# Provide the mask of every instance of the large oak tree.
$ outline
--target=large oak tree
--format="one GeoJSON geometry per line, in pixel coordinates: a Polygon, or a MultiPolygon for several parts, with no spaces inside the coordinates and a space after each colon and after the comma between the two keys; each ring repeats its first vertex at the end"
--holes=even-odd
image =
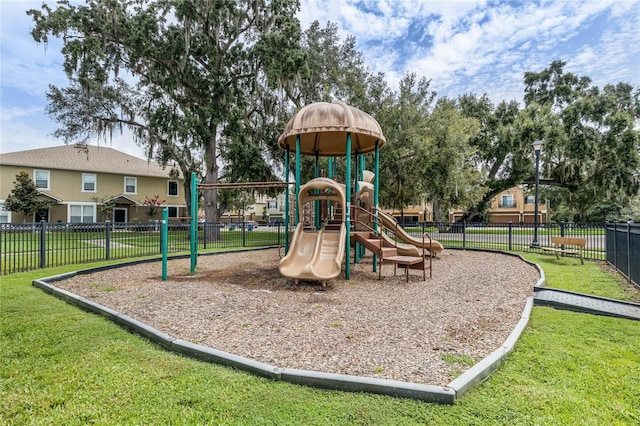
{"type": "MultiPolygon", "coordinates": [[[[189,185],[191,171],[203,170],[204,183],[218,183],[222,163],[230,176],[247,178],[254,172],[259,178],[268,176],[269,159],[262,156],[264,143],[275,143],[261,138],[274,137],[255,130],[263,125],[264,115],[260,116],[260,95],[283,81],[303,64],[304,55],[299,49],[300,27],[295,15],[299,6],[297,0],[131,0],[127,1],[93,0],[78,6],[62,0],[53,8],[44,3],[41,10],[28,11],[36,23],[31,35],[37,42],[47,42],[51,36],[63,39],[64,68],[69,78],[69,87],[49,87],[49,113],[62,125],[55,134],[69,142],[84,143],[97,136],[108,136],[127,128],[132,131],[135,141],[145,147],[149,155],[164,162],[175,161],[185,176],[185,186],[189,185]],[[245,153],[237,154],[237,144],[245,144],[245,153]],[[254,130],[246,129],[253,123],[254,130]]],[[[203,196],[207,221],[217,221],[220,211],[216,191],[206,191],[203,196]]]]}

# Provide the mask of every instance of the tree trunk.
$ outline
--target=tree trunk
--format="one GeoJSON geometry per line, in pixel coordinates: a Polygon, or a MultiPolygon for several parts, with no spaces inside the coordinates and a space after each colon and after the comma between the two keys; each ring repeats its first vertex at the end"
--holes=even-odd
{"type": "MultiPolygon", "coordinates": [[[[204,183],[209,184],[214,184],[218,183],[218,173],[219,169],[217,163],[217,128],[212,131],[212,135],[204,153],[204,166],[205,170],[204,183]]],[[[220,216],[217,207],[217,201],[218,189],[208,189],[203,191],[203,207],[205,214],[205,222],[217,224],[220,220],[220,216]]],[[[206,233],[207,239],[216,240],[220,240],[220,230],[218,226],[213,226],[214,232],[210,232],[206,233]]]]}
{"type": "Polygon", "coordinates": [[[446,232],[447,225],[447,221],[445,221],[444,214],[443,210],[439,202],[439,197],[435,194],[432,199],[433,216],[433,220],[438,228],[439,232],[446,232]]]}

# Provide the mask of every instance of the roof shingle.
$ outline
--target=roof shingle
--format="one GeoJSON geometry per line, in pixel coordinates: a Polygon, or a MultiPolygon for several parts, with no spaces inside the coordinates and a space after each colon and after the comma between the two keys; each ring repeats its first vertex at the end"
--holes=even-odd
{"type": "Polygon", "coordinates": [[[168,177],[172,166],[164,168],[159,164],[153,161],[148,161],[105,146],[86,146],[87,150],[80,149],[72,145],[64,145],[53,147],[0,154],[0,165],[22,166],[39,168],[122,174],[128,174],[136,176],[168,177]]]}

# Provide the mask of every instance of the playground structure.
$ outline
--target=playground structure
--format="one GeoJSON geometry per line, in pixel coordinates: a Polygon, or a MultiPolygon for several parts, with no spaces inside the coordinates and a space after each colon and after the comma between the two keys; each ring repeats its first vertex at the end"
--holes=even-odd
{"type": "MultiPolygon", "coordinates": [[[[278,141],[279,146],[286,151],[285,162],[285,172],[289,173],[290,152],[293,148],[295,155],[295,190],[296,208],[294,218],[295,231],[289,247],[288,235],[285,241],[285,256],[280,263],[280,274],[293,279],[317,280],[325,282],[340,275],[343,259],[345,264],[345,278],[350,280],[350,248],[354,246],[354,263],[358,263],[367,249],[373,253],[373,272],[384,263],[392,263],[395,270],[398,266],[405,269],[408,282],[408,269],[421,269],[426,280],[426,268],[431,274],[432,256],[443,250],[442,246],[426,235],[420,240],[411,236],[399,226],[395,220],[379,210],[378,203],[379,150],[386,142],[378,122],[367,114],[342,102],[325,103],[320,102],[305,106],[290,119],[278,141]],[[315,156],[315,177],[301,187],[300,159],[302,154],[315,156]],[[332,158],[338,156],[345,157],[345,184],[341,184],[332,179],[332,158]],[[328,158],[329,177],[320,177],[319,159],[322,155],[328,158]],[[365,156],[373,152],[375,172],[365,170],[365,156]],[[356,171],[352,173],[352,157],[355,157],[356,171]],[[395,238],[388,236],[383,227],[391,231],[395,238]],[[429,267],[426,262],[426,251],[429,252],[429,267]],[[355,201],[352,205],[352,186],[355,201]]],[[[289,190],[287,186],[285,228],[289,230],[289,190]]]]}
{"type": "MultiPolygon", "coordinates": [[[[285,235],[284,256],[280,263],[280,271],[283,276],[297,280],[315,280],[323,283],[340,275],[344,261],[346,280],[350,279],[351,247],[354,246],[354,263],[358,263],[368,249],[373,255],[373,272],[386,263],[406,269],[407,282],[409,269],[421,269],[425,280],[427,268],[431,278],[432,258],[443,250],[442,245],[425,234],[419,239],[410,235],[390,216],[378,209],[379,166],[379,150],[386,142],[378,122],[367,114],[338,100],[332,103],[320,102],[305,106],[290,119],[278,141],[278,145],[285,151],[285,182],[263,182],[199,184],[194,172],[191,179],[191,274],[195,272],[197,261],[197,210],[197,190],[232,188],[285,187],[285,229],[289,230],[291,216],[295,230],[290,242],[288,230],[285,235]],[[301,186],[300,155],[313,155],[315,159],[314,179],[301,186]],[[345,184],[337,182],[332,161],[337,156],[345,157],[345,184]],[[290,168],[290,154],[293,148],[295,155],[295,182],[287,182],[290,168]],[[328,157],[328,177],[320,176],[319,156],[328,157]],[[374,153],[374,172],[365,170],[365,154],[374,153]],[[295,215],[290,214],[290,185],[294,185],[295,215]],[[355,173],[352,173],[352,157],[355,157],[355,173]]],[[[163,279],[166,279],[166,262],[163,258],[163,279]]]]}

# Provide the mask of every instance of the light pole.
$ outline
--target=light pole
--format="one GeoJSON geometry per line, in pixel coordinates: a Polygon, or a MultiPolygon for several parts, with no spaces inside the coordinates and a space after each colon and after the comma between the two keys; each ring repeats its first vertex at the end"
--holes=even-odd
{"type": "Polygon", "coordinates": [[[534,210],[534,237],[530,247],[533,248],[539,248],[540,246],[538,240],[538,226],[539,192],[539,171],[540,155],[542,148],[543,144],[543,140],[537,140],[532,143],[536,157],[535,174],[535,201],[534,210]]]}

